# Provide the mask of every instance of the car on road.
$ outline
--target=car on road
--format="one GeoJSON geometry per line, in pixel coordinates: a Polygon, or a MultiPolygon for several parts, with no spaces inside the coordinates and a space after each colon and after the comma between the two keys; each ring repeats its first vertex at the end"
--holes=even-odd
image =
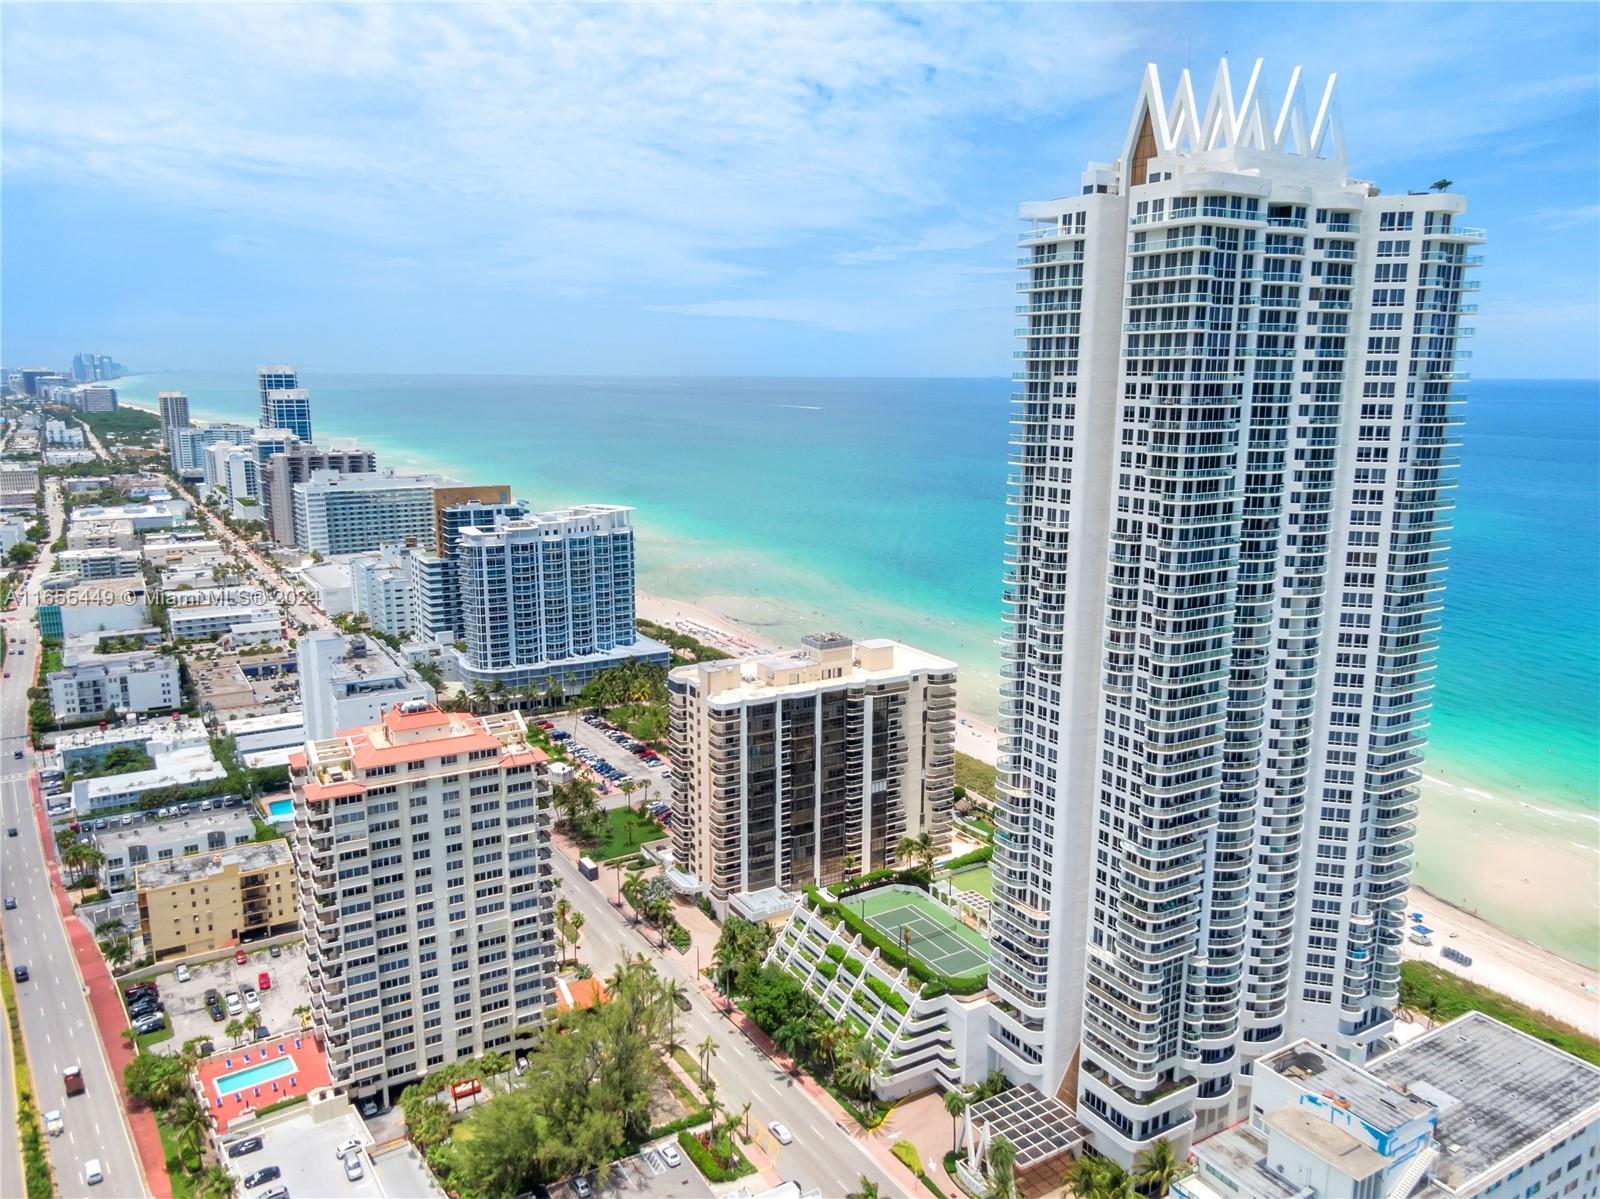
{"type": "Polygon", "coordinates": [[[780,1121],[771,1121],[768,1126],[769,1130],[780,1145],[789,1145],[795,1140],[789,1129],[780,1121]]]}
{"type": "Polygon", "coordinates": [[[63,1082],[66,1095],[70,1096],[84,1093],[85,1087],[81,1069],[77,1064],[65,1068],[63,1072],[63,1082]]]}
{"type": "Polygon", "coordinates": [[[17,982],[24,982],[29,980],[30,976],[29,967],[25,964],[18,964],[14,969],[14,977],[17,982]]]}
{"type": "Polygon", "coordinates": [[[7,832],[9,837],[16,837],[19,835],[17,826],[8,826],[7,832]]]}
{"type": "Polygon", "coordinates": [[[175,971],[175,980],[180,983],[185,983],[190,980],[191,974],[186,964],[179,964],[175,971]]]}
{"type": "Polygon", "coordinates": [[[676,1146],[669,1144],[664,1144],[658,1147],[657,1151],[663,1162],[670,1168],[676,1168],[681,1165],[682,1157],[676,1146]]]}
{"type": "Polygon", "coordinates": [[[87,1185],[95,1185],[103,1182],[104,1178],[102,1166],[99,1159],[91,1159],[84,1164],[84,1180],[87,1185]]]}
{"type": "Polygon", "coordinates": [[[260,1150],[263,1146],[263,1139],[258,1136],[251,1136],[235,1142],[227,1146],[227,1156],[231,1158],[237,1158],[260,1150]]]}
{"type": "Polygon", "coordinates": [[[335,1156],[341,1159],[352,1153],[359,1153],[364,1143],[360,1138],[353,1138],[340,1143],[335,1150],[335,1156]]]}
{"type": "Polygon", "coordinates": [[[275,1165],[270,1165],[252,1172],[243,1179],[243,1185],[249,1189],[277,1179],[281,1176],[281,1169],[275,1165]]]}
{"type": "Polygon", "coordinates": [[[4,906],[5,910],[15,910],[17,906],[15,897],[7,895],[4,900],[4,906]]]}
{"type": "Polygon", "coordinates": [[[60,1135],[64,1129],[64,1124],[62,1114],[59,1109],[53,1109],[44,1113],[44,1120],[47,1133],[53,1136],[60,1135]]]}
{"type": "Polygon", "coordinates": [[[691,1005],[687,994],[681,991],[674,991],[672,994],[673,1000],[680,1010],[687,1012],[691,1010],[691,1005]]]}
{"type": "Polygon", "coordinates": [[[364,1170],[358,1154],[352,1153],[343,1157],[342,1162],[345,1175],[348,1181],[352,1182],[361,1180],[364,1176],[364,1170]]]}

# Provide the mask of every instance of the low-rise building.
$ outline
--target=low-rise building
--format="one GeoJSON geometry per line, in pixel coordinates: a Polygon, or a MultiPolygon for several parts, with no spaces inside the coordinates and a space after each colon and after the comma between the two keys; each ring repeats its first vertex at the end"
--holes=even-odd
{"type": "Polygon", "coordinates": [[[142,933],[151,955],[158,960],[190,956],[295,930],[296,926],[295,884],[291,853],[287,841],[279,839],[240,845],[218,852],[176,858],[143,866],[135,874],[142,933]]]}
{"type": "Polygon", "coordinates": [[[91,833],[93,843],[105,858],[98,872],[104,889],[114,892],[133,886],[136,872],[146,865],[199,854],[217,852],[252,841],[256,832],[253,818],[239,797],[230,797],[226,802],[221,797],[214,801],[207,800],[194,804],[192,814],[160,820],[143,820],[125,826],[113,821],[108,829],[91,833]],[[202,811],[200,804],[212,805],[202,811]]]}
{"type": "Polygon", "coordinates": [[[128,520],[134,533],[175,528],[189,521],[189,504],[182,499],[167,499],[153,502],[110,506],[88,505],[72,509],[71,525],[109,520],[128,520]]]}
{"type": "Polygon", "coordinates": [[[39,468],[36,462],[0,458],[0,509],[14,510],[21,509],[35,509],[39,490],[39,468]]]}
{"type": "Polygon", "coordinates": [[[111,518],[87,520],[75,513],[67,531],[68,550],[103,549],[128,549],[137,547],[138,539],[131,520],[123,518],[111,518]]]}
{"type": "Polygon", "coordinates": [[[369,726],[395,705],[414,701],[433,702],[435,690],[377,640],[361,634],[345,635],[328,630],[315,630],[301,637],[298,646],[300,685],[307,739],[323,740],[343,729],[369,726]]]}
{"type": "Polygon", "coordinates": [[[53,563],[55,571],[80,579],[102,579],[138,577],[141,573],[141,555],[137,550],[117,548],[96,548],[92,549],[68,549],[54,555],[53,563]]]}
{"type": "Polygon", "coordinates": [[[278,608],[264,605],[223,605],[199,604],[169,608],[167,613],[171,635],[174,639],[201,640],[232,634],[241,626],[255,626],[258,635],[263,625],[274,634],[265,640],[281,639],[284,635],[282,614],[278,608]]]}
{"type": "Polygon", "coordinates": [[[110,750],[121,747],[137,747],[154,758],[179,750],[208,744],[208,734],[203,721],[192,717],[176,716],[169,719],[128,719],[104,728],[81,728],[54,734],[44,766],[66,772],[72,772],[101,760],[110,750]]]}
{"type": "Polygon", "coordinates": [[[20,515],[0,517],[0,555],[13,546],[27,540],[27,531],[33,522],[29,517],[20,515]]]}
{"type": "Polygon", "coordinates": [[[1310,1040],[1301,1040],[1257,1061],[1253,1072],[1249,1120],[1193,1145],[1195,1171],[1173,1187],[1180,1199],[1473,1199],[1571,1195],[1591,1199],[1600,1191],[1600,1068],[1478,1012],[1470,1012],[1362,1066],[1346,1062],[1310,1040]]]}
{"type": "Polygon", "coordinates": [[[137,805],[146,792],[172,787],[185,788],[203,783],[212,783],[225,777],[226,773],[209,746],[184,747],[154,756],[155,766],[151,769],[79,780],[72,784],[73,806],[84,817],[137,805]]]}
{"type": "Polygon", "coordinates": [[[120,578],[101,580],[73,580],[63,586],[54,584],[41,589],[38,619],[42,637],[58,640],[81,634],[98,633],[115,633],[144,627],[150,619],[145,586],[142,579],[120,578]]]}
{"type": "Polygon", "coordinates": [[[175,658],[143,650],[111,654],[63,655],[63,668],[46,676],[52,711],[58,722],[97,716],[108,711],[143,713],[172,709],[183,703],[179,663],[175,658]]]}
{"type": "Polygon", "coordinates": [[[355,610],[351,563],[347,561],[328,561],[304,565],[296,572],[310,592],[317,607],[329,615],[349,614],[355,610]]]}
{"type": "Polygon", "coordinates": [[[927,833],[939,855],[948,852],[953,816],[956,663],[890,640],[853,641],[837,633],[806,637],[799,652],[679,666],[668,677],[671,717],[674,865],[693,879],[721,912],[735,893],[833,883],[841,879],[848,865],[863,873],[895,865],[899,842],[927,833]]]}

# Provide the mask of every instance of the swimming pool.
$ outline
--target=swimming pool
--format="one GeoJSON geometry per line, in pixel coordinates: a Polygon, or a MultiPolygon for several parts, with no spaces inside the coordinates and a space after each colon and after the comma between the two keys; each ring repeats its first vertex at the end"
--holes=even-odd
{"type": "Polygon", "coordinates": [[[292,1056],[286,1054],[246,1069],[219,1076],[213,1082],[218,1097],[243,1091],[296,1073],[297,1068],[292,1056]]]}
{"type": "Polygon", "coordinates": [[[285,798],[272,801],[269,805],[270,820],[275,823],[293,820],[293,798],[285,798]]]}

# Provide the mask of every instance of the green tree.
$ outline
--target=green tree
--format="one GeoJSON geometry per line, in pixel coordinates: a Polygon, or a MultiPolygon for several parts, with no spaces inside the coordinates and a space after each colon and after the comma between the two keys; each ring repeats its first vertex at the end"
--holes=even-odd
{"type": "Polygon", "coordinates": [[[1004,1136],[996,1136],[991,1140],[987,1156],[989,1187],[986,1193],[986,1199],[1015,1199],[1015,1179],[1014,1172],[1016,1153],[1014,1145],[1004,1136]]]}
{"type": "Polygon", "coordinates": [[[1453,185],[1453,180],[1446,178],[1442,178],[1433,182],[1430,186],[1431,190],[1438,192],[1448,191],[1453,185]]]}
{"type": "Polygon", "coordinates": [[[168,1124],[194,1156],[198,1165],[204,1138],[211,1126],[208,1113],[191,1092],[186,1092],[167,1105],[165,1116],[168,1124]]]}
{"type": "Polygon", "coordinates": [[[143,1053],[134,1058],[124,1069],[124,1084],[130,1094],[154,1107],[163,1108],[184,1092],[187,1082],[184,1068],[177,1059],[160,1053],[143,1053]]]}
{"type": "Polygon", "coordinates": [[[951,1090],[944,1093],[943,1102],[946,1110],[952,1118],[953,1126],[952,1152],[959,1147],[959,1139],[960,1119],[969,1106],[969,1101],[965,1094],[958,1090],[951,1090]]]}
{"type": "Polygon", "coordinates": [[[860,1175],[857,1187],[846,1194],[846,1199],[881,1199],[881,1194],[879,1184],[864,1175],[860,1175]]]}
{"type": "Polygon", "coordinates": [[[1173,1184],[1187,1172],[1186,1163],[1175,1152],[1169,1140],[1161,1138],[1135,1156],[1134,1174],[1140,1190],[1152,1199],[1157,1199],[1168,1194],[1173,1184]]]}
{"type": "Polygon", "coordinates": [[[850,1055],[842,1062],[840,1080],[842,1084],[863,1098],[872,1092],[879,1080],[883,1053],[875,1041],[870,1038],[860,1038],[851,1048],[850,1055]]]}
{"type": "Polygon", "coordinates": [[[558,968],[565,965],[566,947],[568,939],[568,920],[572,913],[572,903],[564,897],[555,902],[554,911],[556,930],[560,949],[559,954],[558,968]]]}
{"type": "Polygon", "coordinates": [[[716,1056],[719,1046],[709,1033],[697,1047],[697,1051],[700,1068],[700,1078],[702,1090],[710,1085],[710,1066],[712,1059],[716,1056]]]}
{"type": "Polygon", "coordinates": [[[244,1030],[244,1026],[239,1019],[236,1017],[229,1019],[224,1028],[224,1032],[233,1042],[236,1047],[244,1030]]]}
{"type": "Polygon", "coordinates": [[[227,1167],[219,1162],[208,1166],[197,1181],[196,1191],[204,1199],[231,1199],[237,1192],[237,1181],[227,1167]]]}
{"type": "Polygon", "coordinates": [[[299,1019],[302,1030],[308,1026],[310,1021],[311,1009],[309,1005],[305,1003],[301,1003],[294,1008],[292,1014],[299,1019]]]}

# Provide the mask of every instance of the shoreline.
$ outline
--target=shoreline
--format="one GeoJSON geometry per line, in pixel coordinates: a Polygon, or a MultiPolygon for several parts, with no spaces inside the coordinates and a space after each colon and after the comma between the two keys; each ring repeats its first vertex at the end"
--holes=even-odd
{"type": "MultiPolygon", "coordinates": [[[[1600,1033],[1600,972],[1506,930],[1465,907],[1413,883],[1407,894],[1406,911],[1423,911],[1427,925],[1440,935],[1433,946],[1404,945],[1404,958],[1431,962],[1485,985],[1595,1035],[1600,1033]],[[1465,969],[1440,957],[1440,950],[1449,943],[1472,957],[1475,965],[1465,969]]],[[[750,654],[792,649],[702,604],[638,591],[635,606],[640,617],[687,633],[729,651],[750,654]]],[[[998,754],[998,734],[994,726],[958,706],[957,750],[993,764],[998,754]]],[[[1426,798],[1437,800],[1440,791],[1469,790],[1480,803],[1488,804],[1486,795],[1430,775],[1425,778],[1426,798]]],[[[1524,880],[1541,875],[1539,850],[1525,845],[1517,856],[1529,868],[1524,880]]],[[[1521,867],[1511,860],[1500,863],[1507,873],[1516,873],[1521,867]]],[[[1517,801],[1522,808],[1532,807],[1524,800],[1517,801]]]]}

